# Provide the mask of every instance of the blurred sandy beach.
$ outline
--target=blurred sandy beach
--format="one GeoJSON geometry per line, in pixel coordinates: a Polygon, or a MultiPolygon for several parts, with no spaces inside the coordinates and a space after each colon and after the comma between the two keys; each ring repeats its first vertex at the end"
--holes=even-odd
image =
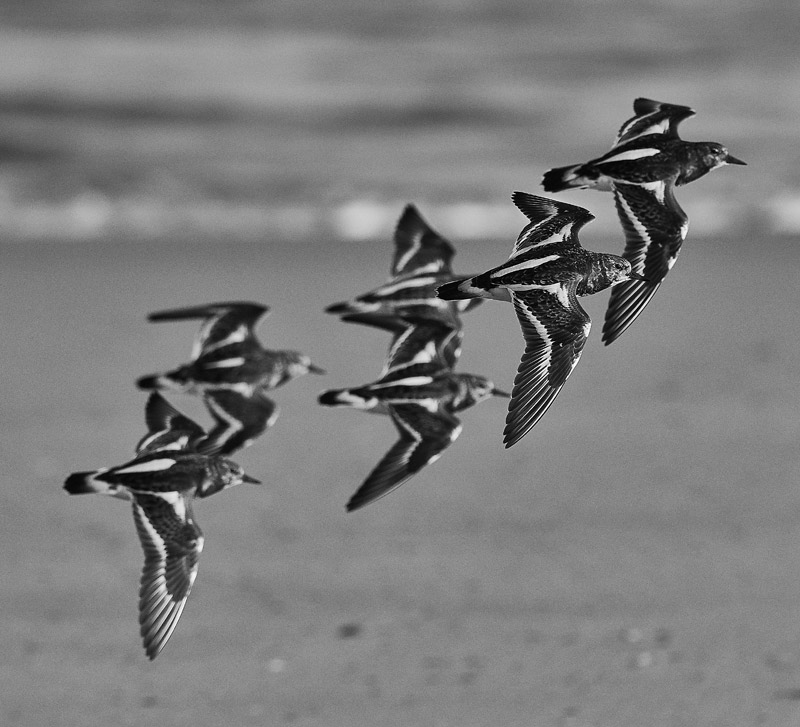
{"type": "MultiPolygon", "coordinates": [[[[797,715],[798,515],[796,504],[796,343],[774,332],[793,329],[798,261],[793,241],[765,240],[770,256],[746,242],[700,240],[687,248],[673,279],[624,339],[605,349],[594,331],[580,365],[548,415],[522,443],[506,452],[499,442],[505,407],[494,400],[464,414],[464,433],[443,457],[388,498],[348,516],[343,503],[396,435],[387,419],[319,408],[314,400],[320,388],[368,381],[379,367],[387,340],[377,332],[338,323],[320,311],[351,289],[354,269],[373,280],[383,274],[386,244],[330,246],[127,243],[118,247],[96,243],[4,248],[2,306],[15,343],[1,351],[7,386],[3,455],[3,721],[8,724],[371,724],[638,725],[791,724],[797,715]],[[274,429],[237,458],[266,485],[238,488],[197,504],[197,515],[207,539],[197,583],[173,640],[154,664],[147,661],[138,642],[135,600],[141,557],[128,506],[108,498],[66,498],[59,485],[70,470],[125,461],[143,430],[143,395],[131,385],[136,375],[185,356],[194,326],[146,324],[144,312],[186,302],[227,298],[234,289],[239,297],[268,300],[274,310],[259,332],[269,345],[293,345],[313,355],[329,372],[324,381],[306,376],[275,393],[283,412],[274,429]]],[[[481,372],[508,386],[522,343],[509,306],[489,303],[467,315],[462,371],[481,372]]],[[[478,269],[507,247],[504,242],[459,245],[459,264],[478,269]]],[[[189,397],[172,397],[176,404],[202,421],[203,413],[189,397]]],[[[586,306],[596,321],[605,302],[597,295],[586,306]]]]}
{"type": "MultiPolygon", "coordinates": [[[[0,456],[2,576],[0,723],[13,726],[192,725],[679,727],[800,724],[800,512],[797,486],[798,285],[796,127],[800,102],[795,32],[800,11],[793,3],[746,4],[601,2],[485,3],[452,1],[379,8],[362,3],[30,3],[0,10],[0,316],[5,334],[0,359],[5,378],[0,456]],[[380,332],[340,323],[322,309],[386,279],[393,225],[405,202],[414,200],[430,223],[456,245],[455,269],[476,273],[505,259],[524,219],[507,200],[514,188],[536,193],[543,170],[606,150],[637,95],[692,105],[699,113],[681,128],[685,138],[720,140],[750,166],[722,169],[678,192],[693,225],[677,266],[641,319],[611,348],[599,344],[606,294],[582,301],[595,325],[581,362],[548,414],[522,442],[506,452],[500,444],[505,405],[497,399],[463,413],[464,432],[443,457],[382,501],[349,516],[343,504],[396,436],[389,419],[318,407],[320,389],[372,381],[380,369],[388,340],[380,332]],[[150,664],[140,646],[135,606],[142,555],[128,506],[109,498],[68,498],[60,487],[69,472],[124,462],[143,433],[144,394],[132,385],[136,377],[186,360],[195,324],[148,324],[146,314],[157,309],[225,299],[258,300],[273,310],[258,332],[267,346],[302,349],[330,373],[294,381],[274,394],[282,413],[274,429],[235,458],[265,485],[236,488],[196,505],[206,539],[198,579],[178,628],[163,654],[150,664]]],[[[490,301],[466,316],[461,370],[484,374],[508,389],[523,346],[511,307],[490,301]]],[[[560,198],[588,207],[599,218],[580,233],[587,249],[622,251],[610,196],[580,191],[560,198]]],[[[190,397],[173,396],[175,405],[202,421],[205,413],[190,397]]]]}

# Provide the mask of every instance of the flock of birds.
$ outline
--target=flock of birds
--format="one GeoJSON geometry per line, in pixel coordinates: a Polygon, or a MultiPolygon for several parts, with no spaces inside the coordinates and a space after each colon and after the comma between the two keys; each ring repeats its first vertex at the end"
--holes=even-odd
{"type": "MultiPolygon", "coordinates": [[[[611,151],[588,162],[546,171],[542,185],[548,193],[583,187],[612,192],[625,239],[623,256],[587,251],[579,244],[578,231],[594,217],[584,208],[516,191],[512,200],[529,221],[520,234],[507,261],[475,277],[456,276],[451,269],[454,247],[427,224],[413,204],[406,207],[395,230],[395,247],[389,282],[356,298],[325,309],[345,321],[379,328],[392,334],[383,369],[374,383],[322,392],[319,404],[390,415],[399,437],[346,504],[353,511],[389,493],[438,457],[459,436],[462,426],[457,414],[494,395],[510,399],[504,432],[505,447],[515,445],[545,414],[580,358],[592,323],[577,299],[613,287],[601,338],[607,345],[616,340],[643,311],[674,264],[688,231],[688,219],[675,199],[674,190],[725,164],[744,165],[717,142],[686,142],[678,136],[678,124],[695,113],[691,108],[640,98],[634,102],[634,116],[622,125],[611,151]],[[526,343],[510,395],[482,375],[455,372],[464,337],[460,316],[486,298],[512,303],[526,343]]],[[[147,656],[153,660],[166,645],[179,620],[194,581],[204,540],[192,510],[192,501],[241,483],[260,483],[227,457],[248,445],[275,423],[279,411],[267,392],[305,373],[326,373],[300,352],[264,349],[254,330],[269,308],[252,302],[226,302],[152,313],[149,321],[203,320],[189,363],[165,373],[141,377],[136,385],[151,392],[145,407],[146,434],[137,445],[134,458],[122,465],[69,475],[63,487],[71,494],[102,493],[130,501],[145,557],[139,600],[140,631],[147,656]],[[160,389],[201,396],[214,424],[208,431],[168,403],[160,389]]]]}

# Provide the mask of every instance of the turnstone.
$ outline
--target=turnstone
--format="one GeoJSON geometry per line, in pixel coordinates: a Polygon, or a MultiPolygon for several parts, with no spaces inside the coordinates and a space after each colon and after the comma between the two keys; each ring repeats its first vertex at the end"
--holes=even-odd
{"type": "Polygon", "coordinates": [[[593,294],[637,275],[632,272],[630,262],[621,256],[587,251],[580,244],[577,232],[595,217],[584,208],[516,191],[512,200],[530,221],[520,234],[507,262],[473,278],[451,282],[440,287],[437,292],[443,299],[452,300],[479,296],[513,303],[526,344],[514,383],[504,433],[505,446],[510,447],[522,438],[538,421],[552,403],[579,359],[592,323],[576,297],[593,294]]]}
{"type": "Polygon", "coordinates": [[[607,345],[616,340],[644,309],[674,264],[688,231],[688,218],[675,199],[674,187],[688,183],[725,164],[745,165],[716,142],[686,142],[677,135],[680,122],[696,114],[692,108],[640,98],[634,102],[635,115],[621,126],[614,148],[605,155],[585,164],[553,169],[545,173],[542,186],[550,192],[575,187],[586,187],[613,192],[617,211],[626,239],[625,256],[642,279],[629,280],[612,290],[601,339],[607,345]]]}
{"type": "Polygon", "coordinates": [[[542,183],[545,192],[556,192],[571,188],[589,188],[610,192],[614,183],[640,184],[673,179],[676,186],[684,185],[701,177],[716,168],[727,164],[744,165],[743,161],[731,155],[725,147],[715,142],[691,142],[680,139],[677,129],[681,121],[694,115],[695,111],[687,106],[673,105],[639,97],[634,103],[634,116],[623,124],[617,136],[614,147],[604,155],[585,163],[550,169],[544,175],[542,183]]]}
{"type": "MultiPolygon", "coordinates": [[[[456,278],[452,271],[451,265],[455,250],[451,244],[430,227],[413,204],[407,204],[399,220],[394,235],[395,248],[391,266],[391,276],[385,284],[347,302],[337,303],[326,308],[326,312],[342,316],[344,320],[355,322],[355,318],[343,316],[386,315],[443,320],[454,327],[458,326],[458,314],[474,307],[477,301],[464,301],[453,304],[447,303],[436,297],[435,290],[438,285],[456,278]]],[[[366,322],[362,316],[357,322],[366,322]]]]}
{"type": "Polygon", "coordinates": [[[382,377],[373,383],[358,387],[324,391],[319,398],[320,404],[327,406],[344,406],[390,416],[400,436],[347,503],[346,510],[353,511],[388,494],[426,466],[440,457],[442,453],[460,434],[462,425],[456,414],[492,396],[510,396],[496,388],[486,377],[470,374],[454,373],[450,367],[452,349],[447,342],[455,333],[447,326],[431,321],[417,321],[397,336],[382,377]]]}
{"type": "Polygon", "coordinates": [[[253,332],[257,323],[269,310],[268,306],[247,302],[224,302],[152,313],[147,319],[154,322],[194,319],[205,319],[195,342],[190,362],[166,373],[141,377],[136,384],[143,389],[164,389],[195,393],[211,390],[232,390],[249,397],[256,392],[270,390],[306,373],[322,374],[326,372],[312,363],[309,357],[296,351],[264,349],[253,332]]]}
{"type": "Polygon", "coordinates": [[[131,501],[136,528],[145,556],[139,595],[139,613],[140,631],[147,656],[152,660],[162,651],[177,625],[196,577],[199,558],[204,542],[203,534],[194,519],[192,501],[194,497],[207,497],[229,487],[243,483],[259,484],[258,480],[246,475],[238,464],[221,457],[198,454],[190,448],[203,429],[180,413],[167,415],[166,428],[158,430],[157,418],[165,411],[155,412],[156,406],[148,423],[151,431],[139,444],[136,458],[120,466],[70,474],[63,487],[70,494],[100,493],[131,501]]]}

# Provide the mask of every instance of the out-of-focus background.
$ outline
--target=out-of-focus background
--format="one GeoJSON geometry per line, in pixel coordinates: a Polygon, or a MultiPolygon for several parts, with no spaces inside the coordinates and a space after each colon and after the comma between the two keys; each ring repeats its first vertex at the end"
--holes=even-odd
{"type": "MultiPolygon", "coordinates": [[[[797,141],[800,7],[794,2],[608,1],[366,3],[42,0],[0,7],[0,298],[1,442],[0,722],[6,725],[376,725],[620,727],[800,724],[800,511],[797,407],[800,195],[797,141]],[[749,166],[723,168],[677,192],[692,227],[679,263],[641,318],[610,348],[598,342],[606,294],[583,300],[596,325],[579,366],[540,425],[508,452],[500,444],[505,402],[492,400],[463,413],[464,432],[441,459],[379,503],[348,516],[343,504],[396,436],[390,420],[317,406],[320,389],[369,382],[380,372],[387,341],[379,332],[340,323],[322,310],[386,279],[394,223],[408,200],[457,247],[456,268],[474,273],[505,260],[524,219],[508,200],[513,189],[536,192],[544,170],[606,152],[637,95],[691,106],[699,113],[680,127],[685,139],[720,141],[749,166]],[[68,498],[60,486],[69,472],[125,462],[142,433],[144,394],[133,387],[135,378],[185,361],[197,328],[193,323],[147,324],[150,310],[228,299],[253,299],[273,308],[259,332],[268,347],[302,349],[330,373],[297,380],[274,393],[283,413],[272,431],[236,457],[265,486],[241,487],[197,504],[196,514],[207,539],[197,583],[172,641],[153,664],[139,643],[136,602],[142,556],[128,506],[109,498],[68,498]]],[[[466,338],[459,370],[486,374],[508,389],[523,346],[511,307],[490,301],[465,317],[466,338]]],[[[560,198],[588,207],[598,219],[580,233],[586,248],[621,252],[622,242],[610,195],[581,191],[560,198]]],[[[173,396],[176,405],[205,424],[204,410],[189,397],[173,396]]]]}
{"type": "Polygon", "coordinates": [[[799,86],[796,40],[798,13],[795,2],[727,2],[725,6],[685,0],[634,3],[623,0],[547,2],[444,0],[376,5],[356,0],[328,2],[181,2],[87,0],[64,3],[41,0],[2,10],[0,91],[2,183],[0,227],[8,235],[104,239],[119,233],[153,238],[177,232],[307,240],[321,229],[363,239],[385,234],[399,204],[412,198],[423,206],[445,205],[449,232],[478,238],[517,232],[518,215],[507,203],[511,189],[536,190],[543,169],[604,153],[638,94],[693,106],[699,114],[682,126],[685,138],[718,140],[752,163],[746,175],[722,174],[685,197],[696,231],[740,230],[746,225],[781,232],[798,227],[795,137],[799,86]]]}

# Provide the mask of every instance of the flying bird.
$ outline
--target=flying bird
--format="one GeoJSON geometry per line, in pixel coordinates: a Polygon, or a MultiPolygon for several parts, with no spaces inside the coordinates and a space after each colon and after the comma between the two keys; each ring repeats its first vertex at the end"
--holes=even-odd
{"type": "Polygon", "coordinates": [[[689,107],[664,103],[644,98],[637,98],[634,103],[635,115],[624,123],[619,131],[614,145],[609,152],[588,162],[550,169],[544,174],[542,185],[546,192],[557,192],[572,188],[587,188],[611,192],[615,183],[646,184],[671,179],[677,187],[700,178],[712,170],[725,165],[746,165],[743,161],[731,155],[720,143],[707,141],[695,142],[682,140],[677,133],[681,121],[694,115],[695,111],[689,107]]]}
{"type": "Polygon", "coordinates": [[[152,313],[147,319],[155,322],[194,319],[202,319],[203,323],[194,344],[190,362],[165,373],[138,378],[137,386],[144,390],[162,389],[201,395],[216,424],[200,451],[207,454],[228,454],[247,445],[274,424],[279,414],[278,405],[265,393],[307,373],[324,374],[324,370],[312,363],[308,356],[293,350],[267,350],[261,344],[253,331],[257,324],[270,310],[264,305],[247,302],[224,302],[152,313]]]}
{"type": "Polygon", "coordinates": [[[192,393],[224,389],[250,395],[257,391],[271,390],[307,373],[322,374],[326,372],[312,363],[308,356],[293,350],[268,350],[261,345],[254,332],[255,325],[269,312],[268,306],[247,302],[223,302],[151,313],[148,317],[148,321],[155,322],[202,319],[203,323],[194,344],[190,362],[166,373],[146,376],[136,381],[140,389],[163,389],[192,393]]]}
{"type": "Polygon", "coordinates": [[[346,510],[352,511],[381,498],[398,487],[427,465],[435,461],[460,434],[462,425],[456,414],[492,396],[508,396],[484,376],[452,372],[454,358],[453,337],[461,338],[449,326],[430,320],[418,320],[407,324],[404,331],[397,331],[381,379],[363,386],[325,391],[319,397],[320,404],[327,406],[345,406],[373,413],[389,414],[400,436],[346,504],[346,510]]]}
{"type": "Polygon", "coordinates": [[[627,281],[612,290],[603,328],[602,340],[607,345],[617,339],[643,311],[674,264],[688,232],[689,220],[674,196],[674,187],[684,185],[699,178],[714,169],[727,164],[745,165],[717,142],[691,142],[682,140],[677,133],[679,124],[696,113],[690,107],[664,103],[639,97],[634,103],[635,115],[621,126],[613,149],[605,155],[587,163],[548,170],[543,179],[544,189],[551,192],[578,187],[612,191],[618,216],[624,232],[626,243],[623,256],[631,262],[633,269],[642,278],[627,281]]]}
{"type": "Polygon", "coordinates": [[[194,518],[192,504],[194,497],[204,498],[240,483],[261,483],[245,474],[239,465],[222,457],[199,454],[192,448],[203,436],[202,428],[173,408],[151,398],[146,416],[149,432],[138,444],[136,457],[123,465],[70,474],[63,487],[70,494],[104,494],[131,501],[137,531],[145,556],[139,591],[139,613],[140,631],[146,654],[152,660],[162,651],[177,626],[197,574],[199,557],[204,545],[204,537],[194,518]]]}
{"type": "Polygon", "coordinates": [[[438,289],[439,296],[446,300],[480,297],[512,302],[521,327],[526,346],[515,379],[504,432],[504,446],[510,447],[521,439],[539,420],[550,406],[579,360],[590,330],[591,320],[576,298],[595,293],[637,276],[626,259],[616,255],[586,251],[581,245],[577,232],[595,217],[584,208],[516,191],[512,200],[531,222],[520,233],[507,262],[475,277],[448,283],[438,289]]]}
{"type": "Polygon", "coordinates": [[[342,316],[342,320],[365,323],[370,315],[382,317],[388,316],[438,320],[454,327],[459,327],[458,315],[475,306],[478,301],[463,301],[448,303],[436,297],[435,289],[438,285],[458,277],[453,274],[451,266],[455,251],[452,244],[430,227],[413,204],[407,204],[399,220],[394,235],[395,246],[388,282],[349,301],[335,304],[326,308],[326,312],[342,316]]]}

